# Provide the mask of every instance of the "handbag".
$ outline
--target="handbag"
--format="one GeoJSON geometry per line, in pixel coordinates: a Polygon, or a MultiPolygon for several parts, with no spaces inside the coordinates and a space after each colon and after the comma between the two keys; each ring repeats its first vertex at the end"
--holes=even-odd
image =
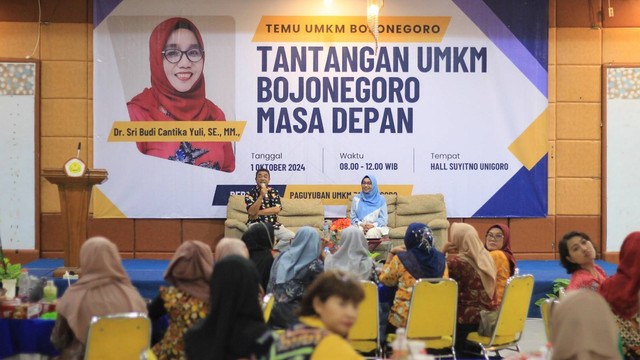
{"type": "Polygon", "coordinates": [[[495,329],[497,321],[498,316],[498,312],[496,309],[495,311],[481,310],[480,313],[481,319],[478,330],[478,335],[486,337],[491,337],[495,329]]]}

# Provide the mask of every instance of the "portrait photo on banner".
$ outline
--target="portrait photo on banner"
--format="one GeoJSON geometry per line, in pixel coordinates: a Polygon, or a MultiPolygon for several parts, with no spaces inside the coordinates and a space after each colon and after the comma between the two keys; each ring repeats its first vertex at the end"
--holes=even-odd
{"type": "MultiPolygon", "coordinates": [[[[235,27],[234,18],[227,16],[185,17],[129,16],[114,16],[107,19],[119,76],[131,121],[218,121],[235,120],[235,27]]],[[[159,141],[136,141],[137,149],[143,154],[192,165],[228,172],[235,171],[235,142],[192,141],[186,138],[176,142],[159,141]]],[[[169,129],[171,135],[179,138],[188,133],[169,129]]],[[[154,136],[159,129],[150,129],[147,135],[154,136]]],[[[134,136],[141,136],[142,129],[135,129],[134,136]]]]}

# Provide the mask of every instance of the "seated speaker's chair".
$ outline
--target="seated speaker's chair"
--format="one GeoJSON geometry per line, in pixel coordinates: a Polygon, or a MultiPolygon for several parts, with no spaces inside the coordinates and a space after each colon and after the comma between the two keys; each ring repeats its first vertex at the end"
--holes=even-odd
{"type": "Polygon", "coordinates": [[[510,278],[507,283],[499,311],[495,328],[490,336],[482,336],[475,332],[470,333],[467,337],[467,340],[479,344],[482,349],[482,353],[485,359],[489,359],[487,352],[503,349],[508,349],[520,352],[518,342],[520,341],[525,324],[534,283],[534,277],[531,275],[518,275],[510,278]]]}
{"type": "Polygon", "coordinates": [[[379,307],[378,288],[374,282],[365,280],[360,280],[365,293],[365,298],[360,304],[358,310],[358,316],[356,321],[350,330],[348,338],[354,349],[360,353],[369,354],[373,353],[380,358],[381,352],[379,334],[378,328],[379,324],[379,307]]]}
{"type": "Polygon", "coordinates": [[[262,308],[264,317],[265,323],[268,323],[275,300],[275,298],[272,293],[267,293],[263,298],[262,308]]]}
{"type": "MultiPolygon", "coordinates": [[[[437,357],[456,357],[454,346],[457,317],[457,305],[458,289],[456,280],[436,278],[437,279],[420,279],[416,282],[412,294],[406,328],[407,339],[424,341],[426,349],[439,350],[447,350],[451,353],[437,355],[429,353],[437,357]]],[[[396,334],[390,334],[387,339],[387,343],[393,342],[396,334]]]]}
{"type": "MultiPolygon", "coordinates": [[[[284,198],[281,193],[281,200],[282,210],[278,215],[278,221],[288,229],[295,233],[301,226],[310,226],[314,227],[320,231],[324,221],[324,206],[321,200],[317,199],[292,199],[284,198]]],[[[225,237],[241,238],[243,233],[247,230],[248,213],[247,213],[244,195],[231,194],[229,198],[227,206],[227,218],[225,221],[225,237]]]]}
{"type": "Polygon", "coordinates": [[[98,359],[103,360],[138,359],[145,350],[150,347],[151,333],[151,323],[146,314],[134,312],[125,313],[92,318],[86,345],[85,356],[85,360],[91,360],[98,359]]]}

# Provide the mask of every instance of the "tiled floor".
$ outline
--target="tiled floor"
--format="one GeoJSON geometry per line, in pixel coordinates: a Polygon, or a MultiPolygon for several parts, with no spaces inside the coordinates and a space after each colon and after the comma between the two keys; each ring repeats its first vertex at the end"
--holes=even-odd
{"type": "Polygon", "coordinates": [[[546,345],[547,341],[542,318],[528,318],[525,324],[525,327],[522,338],[520,342],[520,348],[522,352],[531,351],[535,351],[546,345]]]}

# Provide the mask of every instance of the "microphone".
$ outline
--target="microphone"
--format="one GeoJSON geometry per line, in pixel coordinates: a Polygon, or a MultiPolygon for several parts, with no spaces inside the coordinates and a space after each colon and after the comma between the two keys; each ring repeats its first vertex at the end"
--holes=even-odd
{"type": "MultiPolygon", "coordinates": [[[[263,181],[261,184],[260,182],[260,185],[262,189],[266,189],[266,185],[263,181]]],[[[266,198],[268,198],[268,194],[266,192],[264,196],[266,198]]]]}
{"type": "Polygon", "coordinates": [[[81,146],[81,142],[78,143],[77,152],[77,158],[81,157],[80,156],[81,146]]]}

